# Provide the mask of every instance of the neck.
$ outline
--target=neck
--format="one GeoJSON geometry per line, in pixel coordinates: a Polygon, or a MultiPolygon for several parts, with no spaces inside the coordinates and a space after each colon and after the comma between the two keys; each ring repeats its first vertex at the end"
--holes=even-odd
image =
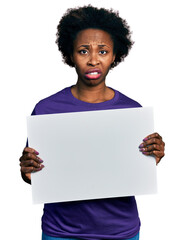
{"type": "Polygon", "coordinates": [[[112,99],[114,96],[114,91],[106,86],[105,83],[101,84],[100,84],[97,86],[87,86],[78,82],[77,83],[77,84],[73,86],[71,90],[74,97],[82,101],[92,103],[98,103],[106,101],[112,99]]]}

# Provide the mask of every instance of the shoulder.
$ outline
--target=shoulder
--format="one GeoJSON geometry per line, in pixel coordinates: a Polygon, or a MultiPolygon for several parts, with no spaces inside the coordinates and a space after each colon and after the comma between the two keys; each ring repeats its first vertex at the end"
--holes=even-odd
{"type": "Polygon", "coordinates": [[[47,97],[41,100],[36,104],[34,109],[32,113],[32,115],[43,114],[47,114],[54,113],[58,112],[55,110],[58,109],[58,105],[63,105],[67,104],[68,95],[69,89],[71,87],[67,87],[58,92],[47,97]]]}
{"type": "Polygon", "coordinates": [[[50,102],[54,102],[61,101],[67,97],[68,93],[70,87],[67,87],[63,89],[58,92],[51,95],[41,100],[37,103],[38,105],[43,104],[50,102]]]}
{"type": "Polygon", "coordinates": [[[133,99],[120,92],[116,90],[115,90],[118,96],[118,101],[116,101],[116,104],[118,104],[128,108],[131,107],[129,108],[133,107],[131,108],[136,107],[142,107],[140,103],[133,99]]]}

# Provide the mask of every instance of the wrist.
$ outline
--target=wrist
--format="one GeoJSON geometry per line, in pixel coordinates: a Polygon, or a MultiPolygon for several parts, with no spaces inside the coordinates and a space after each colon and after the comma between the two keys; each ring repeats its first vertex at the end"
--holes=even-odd
{"type": "Polygon", "coordinates": [[[26,176],[26,174],[21,171],[21,174],[22,178],[26,183],[31,184],[31,180],[26,176]]]}

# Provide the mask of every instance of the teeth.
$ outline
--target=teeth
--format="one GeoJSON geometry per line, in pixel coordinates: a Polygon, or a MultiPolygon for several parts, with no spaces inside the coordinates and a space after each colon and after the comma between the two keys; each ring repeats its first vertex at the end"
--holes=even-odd
{"type": "Polygon", "coordinates": [[[99,73],[97,72],[92,72],[87,74],[93,75],[97,75],[99,73]]]}

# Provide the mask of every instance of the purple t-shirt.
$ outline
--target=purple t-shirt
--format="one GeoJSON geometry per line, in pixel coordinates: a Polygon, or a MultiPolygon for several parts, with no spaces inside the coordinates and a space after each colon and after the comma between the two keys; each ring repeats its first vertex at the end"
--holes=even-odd
{"type": "MultiPolygon", "coordinates": [[[[44,207],[44,212],[42,218],[42,229],[44,233],[50,236],[57,237],[87,239],[95,240],[104,239],[121,239],[132,238],[139,232],[140,226],[140,219],[139,219],[135,197],[131,196],[132,197],[124,197],[90,200],[57,203],[45,204],[44,207]]],[[[141,107],[140,104],[124,95],[118,91],[113,89],[115,93],[114,99],[99,103],[89,103],[76,99],[71,92],[71,87],[67,87],[59,92],[40,101],[35,107],[32,114],[34,115],[59,113],[74,112],[98,110],[129,108],[141,107]]]]}

